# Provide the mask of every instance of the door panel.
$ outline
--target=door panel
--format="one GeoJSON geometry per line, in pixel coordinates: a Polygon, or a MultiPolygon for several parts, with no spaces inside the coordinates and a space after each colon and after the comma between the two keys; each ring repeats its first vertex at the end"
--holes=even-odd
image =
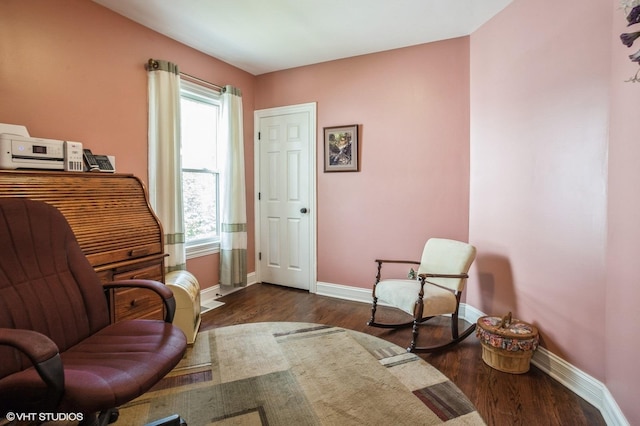
{"type": "Polygon", "coordinates": [[[315,141],[311,132],[312,124],[309,112],[294,112],[288,113],[259,117],[259,189],[260,195],[259,206],[260,234],[259,261],[261,281],[309,290],[311,278],[312,231],[309,210],[311,198],[311,185],[314,169],[310,163],[310,150],[315,148],[315,141]]]}

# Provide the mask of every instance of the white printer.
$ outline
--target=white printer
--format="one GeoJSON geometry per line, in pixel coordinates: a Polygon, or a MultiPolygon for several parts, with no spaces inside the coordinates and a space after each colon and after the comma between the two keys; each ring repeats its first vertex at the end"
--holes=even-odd
{"type": "Polygon", "coordinates": [[[65,141],[52,139],[36,138],[30,136],[25,126],[0,123],[0,169],[37,169],[82,171],[82,146],[78,143],[73,143],[79,146],[79,151],[73,148],[73,152],[78,151],[80,156],[75,158],[71,161],[65,162],[65,158],[68,157],[69,145],[65,141]]]}

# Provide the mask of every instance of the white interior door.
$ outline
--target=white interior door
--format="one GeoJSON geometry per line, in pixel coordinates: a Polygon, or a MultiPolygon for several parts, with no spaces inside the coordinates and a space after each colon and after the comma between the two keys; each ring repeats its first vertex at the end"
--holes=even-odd
{"type": "Polygon", "coordinates": [[[255,111],[255,121],[257,132],[256,139],[257,169],[256,173],[258,198],[257,203],[257,260],[259,281],[315,291],[315,182],[316,124],[315,103],[255,111]]]}

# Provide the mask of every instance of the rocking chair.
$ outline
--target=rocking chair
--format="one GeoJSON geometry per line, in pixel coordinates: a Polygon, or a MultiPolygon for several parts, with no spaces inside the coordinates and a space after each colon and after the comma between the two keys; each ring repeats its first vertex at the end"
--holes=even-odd
{"type": "Polygon", "coordinates": [[[413,326],[412,340],[407,350],[411,352],[433,352],[451,347],[468,337],[475,329],[475,322],[460,334],[458,324],[458,314],[460,301],[468,276],[467,274],[476,254],[476,248],[470,244],[448,239],[430,238],[425,245],[421,261],[391,260],[376,259],[378,266],[376,280],[373,289],[372,317],[367,324],[374,327],[387,328],[397,328],[413,326]],[[419,326],[428,320],[441,315],[451,315],[451,340],[443,344],[432,346],[417,346],[419,326]],[[409,277],[409,279],[381,279],[383,263],[419,265],[416,277],[409,277]],[[393,324],[376,322],[376,313],[379,302],[402,311],[412,316],[412,320],[406,322],[393,324]]]}

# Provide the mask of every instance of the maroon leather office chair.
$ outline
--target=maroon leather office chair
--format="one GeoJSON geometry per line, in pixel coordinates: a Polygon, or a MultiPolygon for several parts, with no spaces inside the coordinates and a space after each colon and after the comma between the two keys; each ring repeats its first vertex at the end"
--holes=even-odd
{"type": "Polygon", "coordinates": [[[54,207],[42,202],[16,198],[0,198],[0,418],[8,412],[27,413],[59,412],[64,413],[82,413],[86,423],[114,421],[114,409],[146,392],[180,361],[186,348],[186,339],[181,330],[171,324],[176,305],[170,289],[156,281],[130,280],[103,285],[84,255],[65,217],[54,207]],[[113,286],[142,286],[155,290],[164,300],[167,314],[165,320],[130,320],[111,324],[105,289],[113,286]]]}

